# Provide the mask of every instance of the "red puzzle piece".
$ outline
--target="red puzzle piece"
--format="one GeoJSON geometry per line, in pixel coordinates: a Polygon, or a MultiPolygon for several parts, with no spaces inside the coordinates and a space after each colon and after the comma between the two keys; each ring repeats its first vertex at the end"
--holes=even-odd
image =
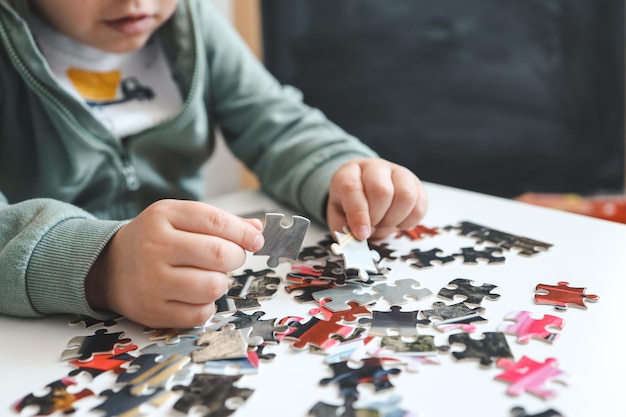
{"type": "Polygon", "coordinates": [[[302,323],[292,331],[284,335],[283,338],[288,339],[296,339],[292,342],[291,346],[297,349],[303,349],[310,345],[323,349],[327,349],[340,343],[340,340],[330,337],[333,335],[338,335],[347,338],[356,328],[349,326],[341,325],[334,321],[326,321],[313,317],[305,323],[302,323]]]}
{"type": "Polygon", "coordinates": [[[543,292],[535,295],[535,303],[540,304],[549,304],[554,305],[555,309],[560,310],[566,310],[569,305],[572,305],[583,309],[587,309],[585,302],[586,301],[596,302],[600,297],[594,294],[585,294],[586,287],[569,287],[569,282],[560,281],[556,286],[544,284],[538,284],[535,290],[543,292]]]}

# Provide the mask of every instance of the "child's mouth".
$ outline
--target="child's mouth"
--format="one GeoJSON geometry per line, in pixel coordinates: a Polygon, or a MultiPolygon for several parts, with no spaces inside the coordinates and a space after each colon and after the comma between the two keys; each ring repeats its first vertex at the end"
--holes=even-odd
{"type": "Polygon", "coordinates": [[[138,35],[143,33],[151,27],[154,20],[152,16],[146,15],[139,15],[137,16],[131,16],[110,20],[103,21],[104,23],[113,29],[125,35],[138,35]]]}

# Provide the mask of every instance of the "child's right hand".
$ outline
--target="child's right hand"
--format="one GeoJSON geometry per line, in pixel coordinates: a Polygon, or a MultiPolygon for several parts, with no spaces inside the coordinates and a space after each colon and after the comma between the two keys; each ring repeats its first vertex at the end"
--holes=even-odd
{"type": "Polygon", "coordinates": [[[262,222],[256,219],[244,219],[209,205],[199,202],[172,200],[163,200],[152,204],[133,220],[118,231],[101,254],[89,273],[85,285],[87,300],[94,310],[110,310],[138,323],[154,328],[187,328],[204,324],[215,312],[215,301],[227,291],[228,283],[227,273],[241,267],[246,259],[245,250],[255,252],[263,248],[262,222]]]}

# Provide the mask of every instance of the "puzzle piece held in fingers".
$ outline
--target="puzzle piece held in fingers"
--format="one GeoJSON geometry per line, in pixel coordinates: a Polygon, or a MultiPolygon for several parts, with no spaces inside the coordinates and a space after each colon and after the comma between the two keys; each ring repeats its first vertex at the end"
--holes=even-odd
{"type": "Polygon", "coordinates": [[[268,255],[267,265],[271,268],[278,267],[280,258],[287,258],[297,260],[306,233],[310,224],[310,220],[301,216],[292,216],[292,221],[291,225],[287,227],[281,223],[285,215],[278,213],[266,213],[265,226],[263,231],[263,235],[265,239],[265,244],[262,249],[254,253],[254,255],[268,255]]]}

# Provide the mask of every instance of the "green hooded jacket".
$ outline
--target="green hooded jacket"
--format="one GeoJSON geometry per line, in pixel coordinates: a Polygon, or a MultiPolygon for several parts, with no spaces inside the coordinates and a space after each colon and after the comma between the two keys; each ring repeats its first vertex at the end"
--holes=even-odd
{"type": "Polygon", "coordinates": [[[171,120],[121,140],[113,136],[91,113],[85,104],[76,100],[56,82],[27,25],[28,2],[24,0],[0,0],[0,313],[21,316],[36,316],[59,313],[74,313],[106,318],[110,313],[93,311],[85,300],[84,280],[92,264],[117,230],[152,202],[165,198],[200,200],[205,186],[199,170],[211,155],[214,147],[214,129],[220,128],[230,149],[258,178],[264,191],[278,200],[319,221],[324,221],[324,204],[331,175],[342,164],[351,159],[376,156],[370,149],[326,119],[322,113],[303,104],[301,94],[295,89],[280,85],[254,57],[227,21],[205,0],[181,0],[173,17],[155,33],[162,45],[184,100],[183,110],[171,120]]]}

